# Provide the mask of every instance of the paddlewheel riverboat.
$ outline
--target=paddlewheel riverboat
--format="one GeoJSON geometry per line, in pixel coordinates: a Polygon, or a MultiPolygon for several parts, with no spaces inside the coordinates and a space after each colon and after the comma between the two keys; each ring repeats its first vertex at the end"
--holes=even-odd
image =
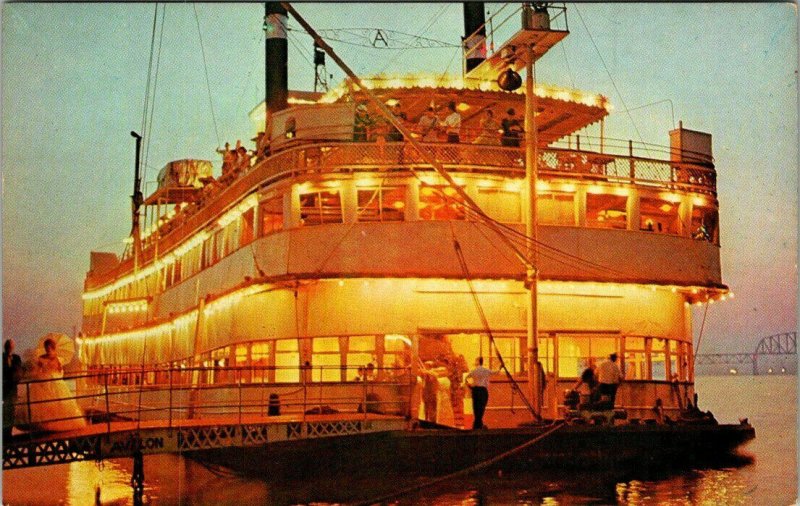
{"type": "Polygon", "coordinates": [[[93,393],[113,391],[111,411],[132,418],[162,417],[167,402],[193,417],[229,412],[333,413],[380,412],[457,427],[471,427],[471,404],[462,385],[463,375],[480,355],[489,367],[508,371],[492,379],[485,422],[490,428],[513,427],[535,418],[525,404],[533,404],[542,420],[565,417],[564,396],[586,368],[617,352],[624,377],[615,402],[631,418],[679,417],[693,397],[692,305],[710,304],[730,295],[721,278],[717,195],[710,134],[677,127],[665,147],[606,139],[603,122],[613,108],[606,96],[537,83],[512,91],[515,71],[533,63],[567,34],[564,11],[524,6],[522,30],[494,53],[486,55],[484,13],[466,20],[465,73],[455,76],[392,73],[348,79],[326,92],[289,91],[286,85],[286,9],[273,3],[267,4],[267,99],[253,111],[255,146],[245,164],[227,163],[220,174],[212,160],[179,160],[168,163],[160,173],[158,188],[144,199],[136,189],[133,233],[124,255],[92,251],[84,288],[80,355],[88,373],[102,373],[81,383],[86,403],[103,404],[93,393]],[[446,128],[425,128],[428,108],[443,123],[450,103],[462,119],[456,140],[446,128]],[[502,131],[510,109],[529,126],[519,137],[502,131]],[[535,162],[535,200],[526,167],[535,162]],[[374,99],[394,108],[389,120],[374,99]],[[537,301],[531,316],[531,287],[537,301]],[[536,338],[528,334],[533,319],[536,338]]]}

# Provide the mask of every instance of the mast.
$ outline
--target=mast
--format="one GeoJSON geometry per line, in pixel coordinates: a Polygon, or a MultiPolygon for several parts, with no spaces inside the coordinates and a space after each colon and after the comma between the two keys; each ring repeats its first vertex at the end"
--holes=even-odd
{"type": "MultiPolygon", "coordinates": [[[[528,383],[531,388],[531,398],[535,413],[540,416],[542,404],[538,350],[538,286],[537,227],[538,223],[537,206],[538,154],[538,135],[535,114],[535,64],[532,45],[529,45],[526,50],[525,137],[526,148],[525,153],[526,179],[529,197],[526,232],[529,238],[527,252],[530,262],[527,268],[526,279],[529,289],[528,309],[527,313],[528,383]]],[[[530,8],[529,4],[524,4],[523,11],[530,8]]]]}
{"type": "Polygon", "coordinates": [[[133,242],[134,270],[138,269],[138,265],[141,254],[140,214],[140,209],[143,203],[143,195],[141,189],[141,181],[140,158],[142,136],[132,130],[130,133],[136,140],[135,167],[134,187],[132,197],[132,228],[131,233],[133,237],[133,242]]]}
{"type": "MultiPolygon", "coordinates": [[[[528,380],[534,418],[541,419],[540,371],[538,357],[537,279],[536,252],[537,231],[536,184],[538,177],[538,163],[537,130],[535,116],[534,62],[567,35],[567,31],[555,31],[550,29],[550,21],[546,3],[525,3],[522,10],[523,16],[522,29],[506,45],[513,56],[508,58],[503,50],[495,52],[490,59],[484,60],[469,72],[467,77],[477,77],[484,73],[496,74],[497,60],[507,60],[505,66],[513,71],[513,65],[524,63],[527,69],[526,86],[525,133],[526,143],[526,177],[529,191],[527,219],[527,232],[530,239],[526,253],[518,250],[501,229],[490,220],[484,222],[503,242],[509,246],[526,268],[526,284],[530,289],[527,332],[528,366],[528,380]],[[515,40],[521,41],[517,46],[515,40]]],[[[295,9],[289,2],[281,2],[284,7],[314,40],[352,80],[370,101],[421,155],[470,207],[485,216],[474,201],[453,179],[431,153],[414,139],[406,126],[399,122],[384,103],[376,97],[295,9]]]]}

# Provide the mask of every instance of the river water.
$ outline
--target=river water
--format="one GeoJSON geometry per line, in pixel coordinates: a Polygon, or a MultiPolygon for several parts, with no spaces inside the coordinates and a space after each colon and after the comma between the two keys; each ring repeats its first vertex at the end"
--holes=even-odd
{"type": "MultiPolygon", "coordinates": [[[[399,505],[498,505],[517,504],[544,505],[605,504],[628,505],[734,505],[783,506],[795,503],[797,484],[796,446],[797,380],[796,376],[714,376],[697,378],[701,410],[711,410],[721,423],[736,423],[740,417],[748,417],[756,430],[756,438],[740,452],[752,458],[742,463],[730,463],[713,468],[646,474],[642,471],[626,471],[622,474],[595,473],[485,473],[441,484],[393,501],[399,505]]],[[[145,458],[146,503],[162,505],[325,504],[378,497],[413,483],[395,479],[372,478],[369,482],[338,481],[319,479],[299,483],[267,484],[262,481],[231,476],[222,469],[211,469],[179,456],[164,455],[145,458]]],[[[44,504],[90,505],[95,503],[95,493],[99,487],[101,504],[131,505],[130,460],[112,460],[100,465],[88,462],[3,472],[3,505],[44,504]]]]}

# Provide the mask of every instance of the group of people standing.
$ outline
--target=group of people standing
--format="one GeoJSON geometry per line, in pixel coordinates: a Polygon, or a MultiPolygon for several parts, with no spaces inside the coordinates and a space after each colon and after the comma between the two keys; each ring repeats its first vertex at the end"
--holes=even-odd
{"type": "MultiPolygon", "coordinates": [[[[450,101],[444,109],[439,110],[433,105],[427,106],[415,124],[411,124],[407,115],[398,101],[392,105],[392,112],[394,116],[420,137],[422,142],[436,142],[461,143],[463,138],[462,125],[463,119],[455,101],[450,101]]],[[[506,116],[499,123],[495,118],[495,112],[490,108],[486,108],[480,121],[480,129],[472,144],[519,147],[524,130],[522,118],[517,117],[515,109],[509,108],[506,112],[506,116]]],[[[391,142],[403,141],[403,134],[387,120],[371,115],[365,103],[357,105],[354,118],[353,140],[357,142],[377,141],[381,139],[391,142]]]]}
{"type": "Polygon", "coordinates": [[[509,147],[520,147],[521,138],[524,131],[522,120],[516,116],[516,110],[510,107],[506,112],[506,116],[498,123],[494,116],[494,111],[491,109],[486,109],[480,124],[481,128],[478,136],[473,142],[473,144],[491,145],[509,147]]]}
{"type": "Polygon", "coordinates": [[[252,153],[247,150],[247,148],[242,145],[240,140],[237,140],[234,150],[230,148],[230,143],[226,142],[224,149],[215,150],[223,156],[222,169],[222,175],[224,176],[230,173],[238,173],[243,172],[251,167],[252,153]]]}
{"type": "MultiPolygon", "coordinates": [[[[22,417],[30,429],[42,431],[65,431],[81,429],[87,425],[83,412],[75,400],[74,395],[63,379],[64,370],[56,351],[56,344],[54,340],[48,339],[44,341],[45,353],[36,358],[31,365],[27,375],[31,381],[26,390],[28,396],[25,411],[22,417]]],[[[18,387],[25,374],[21,357],[14,353],[14,341],[10,339],[4,342],[3,365],[3,439],[8,440],[12,435],[12,428],[16,425],[19,400],[18,387]]]]}
{"type": "Polygon", "coordinates": [[[424,409],[424,418],[429,421],[452,426],[456,424],[456,419],[462,415],[462,400],[465,396],[461,378],[467,370],[466,362],[462,356],[447,356],[441,355],[435,360],[425,361],[421,370],[422,380],[422,401],[424,409]]]}
{"type": "Polygon", "coordinates": [[[611,353],[607,359],[599,364],[596,370],[590,366],[583,371],[580,378],[573,388],[573,391],[578,393],[580,400],[579,408],[588,409],[613,409],[615,405],[616,393],[619,385],[624,377],[617,362],[618,357],[616,353],[611,353]]]}

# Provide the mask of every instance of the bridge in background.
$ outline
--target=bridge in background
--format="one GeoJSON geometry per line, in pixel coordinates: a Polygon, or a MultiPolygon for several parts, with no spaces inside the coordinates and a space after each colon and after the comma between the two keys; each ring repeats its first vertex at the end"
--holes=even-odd
{"type": "Polygon", "coordinates": [[[752,353],[698,354],[695,359],[695,365],[744,365],[752,367],[753,375],[758,375],[763,372],[759,369],[759,358],[774,356],[797,356],[796,343],[796,332],[786,332],[765,337],[760,340],[752,353]]]}

